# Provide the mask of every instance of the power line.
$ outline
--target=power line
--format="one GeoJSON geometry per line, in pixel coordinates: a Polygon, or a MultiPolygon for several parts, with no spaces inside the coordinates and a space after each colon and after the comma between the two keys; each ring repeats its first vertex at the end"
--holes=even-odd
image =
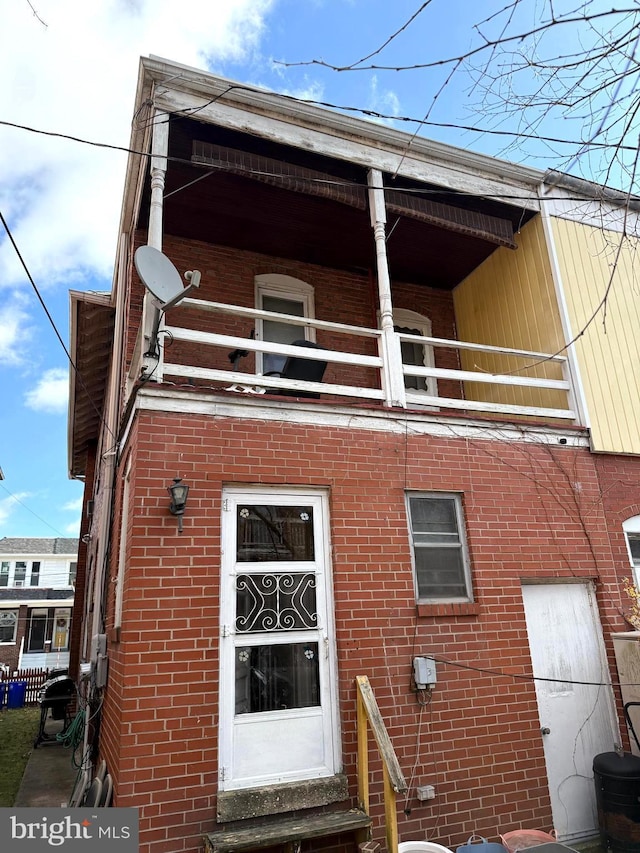
{"type": "Polygon", "coordinates": [[[116,437],[104,419],[102,413],[94,402],[84,381],[74,362],[49,310],[35,282],[18,247],[11,231],[1,211],[0,212],[0,219],[9,239],[29,281],[63,350],[91,405],[95,412],[107,431],[115,441],[116,437]]]}
{"type": "MultiPolygon", "coordinates": [[[[0,126],[7,126],[42,135],[65,139],[90,146],[151,158],[152,153],[117,145],[97,142],[62,133],[48,131],[0,120],[0,126]]],[[[510,193],[477,193],[453,191],[443,188],[404,188],[400,191],[409,194],[413,193],[427,195],[449,195],[455,198],[486,198],[488,194],[492,199],[516,202],[521,201],[530,201],[531,197],[510,193]]],[[[357,181],[348,181],[337,179],[330,181],[323,179],[307,177],[303,179],[310,183],[320,183],[338,186],[360,186],[357,181]]],[[[523,134],[515,134],[499,131],[485,131],[459,125],[440,123],[430,123],[435,126],[469,130],[481,133],[496,133],[519,137],[523,134]]],[[[277,179],[283,179],[282,174],[267,172],[255,169],[236,166],[238,171],[242,170],[248,175],[262,176],[277,179]]],[[[197,166],[191,159],[167,155],[160,158],[166,161],[184,165],[197,166]]],[[[580,202],[592,202],[594,197],[572,195],[571,201],[580,202]]],[[[635,146],[613,146],[618,150],[636,151],[635,146]]],[[[226,171],[224,166],[213,167],[206,177],[216,172],[226,171]]],[[[319,101],[299,101],[326,106],[336,106],[319,101]]],[[[593,143],[593,147],[600,148],[613,147],[602,143],[593,143]]],[[[555,141],[551,138],[529,136],[542,141],[555,141]]],[[[555,200],[550,197],[536,199],[542,203],[555,200]]],[[[364,113],[384,117],[383,115],[366,110],[358,110],[364,113]]],[[[567,144],[585,144],[566,140],[555,140],[567,144]]],[[[165,197],[172,195],[185,187],[181,187],[168,193],[165,197]]],[[[418,123],[422,122],[418,119],[405,119],[418,123]]],[[[338,109],[359,109],[344,107],[334,107],[338,109]]],[[[392,189],[390,186],[382,189],[392,189]]]]}
{"type": "MultiPolygon", "coordinates": [[[[448,122],[425,121],[421,118],[383,113],[378,111],[355,106],[341,105],[321,100],[297,98],[286,94],[274,93],[280,98],[298,103],[327,108],[343,112],[356,112],[367,117],[439,128],[457,130],[485,135],[500,136],[566,145],[581,146],[598,149],[610,149],[629,151],[634,151],[636,147],[611,143],[568,139],[511,131],[476,127],[448,122]]],[[[51,131],[7,121],[1,120],[0,125],[56,138],[60,138],[100,148],[138,155],[150,158],[152,153],[123,146],[91,140],[66,133],[51,131]]],[[[170,115],[169,119],[162,119],[153,123],[165,123],[171,120],[172,116],[188,116],[205,108],[211,101],[202,106],[191,110],[191,112],[182,111],[170,115]]],[[[189,163],[192,161],[174,157],[165,158],[175,162],[189,163]]],[[[232,88],[255,92],[251,87],[236,86],[232,88]]]]}
{"type": "Polygon", "coordinates": [[[56,528],[38,515],[19,498],[13,494],[0,482],[0,486],[11,498],[34,516],[52,530],[56,532],[60,538],[68,538],[56,528]]]}
{"type": "Polygon", "coordinates": [[[443,664],[475,672],[512,679],[518,681],[538,682],[575,685],[582,686],[607,687],[640,686],[640,683],[620,682],[613,681],[601,682],[582,681],[569,679],[557,678],[551,678],[524,674],[508,673],[502,671],[465,664],[430,654],[424,656],[443,664]]]}

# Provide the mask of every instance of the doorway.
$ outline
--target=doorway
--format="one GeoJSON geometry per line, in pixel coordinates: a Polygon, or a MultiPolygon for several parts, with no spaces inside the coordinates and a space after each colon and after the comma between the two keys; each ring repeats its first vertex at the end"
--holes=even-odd
{"type": "Polygon", "coordinates": [[[593,584],[588,581],[522,585],[522,590],[533,669],[540,720],[540,736],[543,742],[554,826],[560,840],[569,842],[595,836],[598,826],[592,763],[597,754],[613,750],[619,739],[612,689],[593,584]]]}

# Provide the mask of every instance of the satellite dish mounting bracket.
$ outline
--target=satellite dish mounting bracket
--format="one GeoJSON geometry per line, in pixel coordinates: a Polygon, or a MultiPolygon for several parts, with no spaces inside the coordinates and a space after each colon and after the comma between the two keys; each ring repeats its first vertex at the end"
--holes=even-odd
{"type": "Polygon", "coordinates": [[[179,305],[188,294],[199,286],[202,274],[197,270],[186,271],[184,275],[185,280],[189,282],[186,287],[182,287],[182,280],[179,273],[171,261],[164,254],[154,247],[147,245],[137,248],[134,257],[134,263],[140,279],[156,301],[156,307],[153,328],[150,336],[148,350],[144,353],[145,357],[159,359],[157,341],[161,317],[169,308],[179,305]]]}

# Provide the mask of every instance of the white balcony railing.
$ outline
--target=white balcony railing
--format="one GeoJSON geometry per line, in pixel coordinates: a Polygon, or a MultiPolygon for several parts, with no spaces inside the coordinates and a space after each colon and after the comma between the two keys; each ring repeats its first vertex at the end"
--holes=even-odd
{"type": "MultiPolygon", "coordinates": [[[[444,396],[439,389],[436,395],[406,387],[403,399],[394,401],[393,405],[414,408],[423,407],[547,419],[576,421],[568,362],[565,356],[395,332],[398,344],[405,341],[436,349],[445,348],[473,354],[479,361],[492,359],[500,365],[514,365],[512,369],[494,372],[482,367],[471,369],[449,369],[416,365],[392,363],[393,355],[386,352],[381,330],[283,314],[216,302],[185,298],[178,311],[196,311],[245,318],[249,320],[265,319],[347,336],[374,339],[378,355],[367,355],[344,351],[306,348],[192,329],[185,326],[161,325],[159,337],[160,361],[153,371],[153,380],[180,377],[202,383],[221,383],[220,389],[232,387],[258,393],[281,389],[319,392],[324,397],[349,397],[392,405],[385,381],[390,369],[402,370],[404,377],[434,378],[442,388],[445,380],[453,380],[453,386],[464,389],[460,395],[444,396]],[[331,365],[364,368],[378,375],[367,385],[344,382],[309,382],[215,367],[204,367],[177,361],[170,361],[171,349],[162,345],[166,338],[212,348],[236,349],[325,361],[331,365]],[[540,373],[555,369],[556,377],[531,376],[532,367],[541,366],[540,373]]],[[[338,370],[338,374],[348,375],[348,370],[338,370]]]]}

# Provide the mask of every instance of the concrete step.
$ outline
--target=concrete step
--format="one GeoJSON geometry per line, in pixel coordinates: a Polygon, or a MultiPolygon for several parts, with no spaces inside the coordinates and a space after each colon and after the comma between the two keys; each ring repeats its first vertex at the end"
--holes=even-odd
{"type": "Polygon", "coordinates": [[[221,830],[204,835],[206,853],[233,853],[289,843],[294,844],[305,839],[336,835],[341,833],[368,830],[371,824],[371,818],[358,808],[347,811],[339,811],[308,815],[270,819],[261,824],[233,829],[221,830]]]}

